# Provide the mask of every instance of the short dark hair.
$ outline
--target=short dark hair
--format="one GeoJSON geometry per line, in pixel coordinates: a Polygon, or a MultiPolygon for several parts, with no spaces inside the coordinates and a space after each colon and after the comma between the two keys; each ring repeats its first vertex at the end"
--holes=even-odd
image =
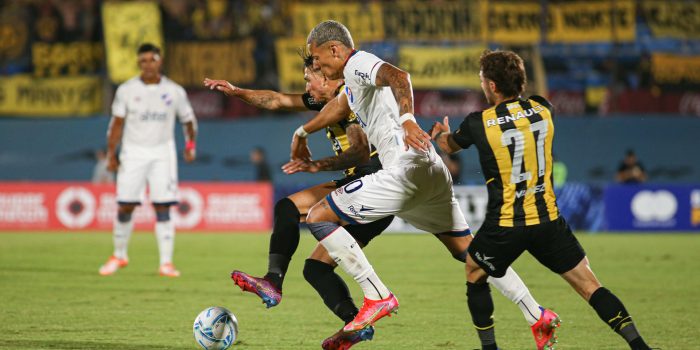
{"type": "Polygon", "coordinates": [[[153,44],[149,43],[144,43],[139,46],[139,47],[137,51],[137,54],[141,54],[147,52],[151,52],[155,54],[160,54],[160,48],[153,44]]]}
{"type": "Polygon", "coordinates": [[[310,52],[305,48],[300,47],[298,50],[299,55],[302,59],[304,63],[304,67],[306,68],[310,68],[310,70],[313,66],[313,58],[310,52]]]}
{"type": "Polygon", "coordinates": [[[514,52],[498,50],[495,51],[487,50],[482,53],[480,60],[480,68],[484,77],[494,82],[499,92],[505,97],[511,97],[518,96],[524,91],[527,79],[524,63],[521,57],[514,52]]]}

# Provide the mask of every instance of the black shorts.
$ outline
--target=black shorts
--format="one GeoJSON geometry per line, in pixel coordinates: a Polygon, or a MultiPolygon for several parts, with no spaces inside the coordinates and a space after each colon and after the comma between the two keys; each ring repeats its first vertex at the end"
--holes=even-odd
{"type": "Polygon", "coordinates": [[[356,174],[357,175],[347,176],[341,179],[333,180],[337,189],[344,186],[349,183],[362,177],[364,175],[360,175],[356,174]]]}
{"type": "Polygon", "coordinates": [[[349,225],[343,226],[353,237],[359,243],[363,246],[367,246],[370,241],[374,238],[379,235],[392,223],[394,216],[389,216],[369,223],[357,225],[349,225]]]}
{"type": "Polygon", "coordinates": [[[355,167],[353,175],[342,178],[343,179],[333,180],[337,188],[341,187],[345,185],[366,175],[374,173],[383,168],[377,154],[376,154],[371,157],[367,163],[360,165],[355,167]]]}
{"type": "Polygon", "coordinates": [[[526,250],[542,264],[559,275],[574,268],[585,256],[585,252],[562,216],[553,221],[535,225],[518,227],[506,227],[485,223],[479,230],[468,249],[470,255],[489,275],[497,278],[503,276],[510,265],[526,250]]]}

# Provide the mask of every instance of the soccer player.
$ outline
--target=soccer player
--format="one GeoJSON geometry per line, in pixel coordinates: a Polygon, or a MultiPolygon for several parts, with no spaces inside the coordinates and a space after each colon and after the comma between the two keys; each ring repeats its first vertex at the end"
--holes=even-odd
{"type": "MultiPolygon", "coordinates": [[[[261,278],[252,276],[241,271],[233,271],[232,278],[241,289],[259,295],[268,308],[279,304],[282,297],[282,287],[290,261],[298,246],[300,237],[299,223],[304,222],[310,207],[329,193],[366,174],[373,173],[382,168],[375,150],[371,148],[354,114],[348,110],[339,110],[332,113],[342,115],[343,119],[326,127],[326,134],[337,156],[311,161],[305,137],[294,136],[294,141],[302,151],[294,154],[292,158],[303,158],[313,163],[315,171],[344,170],[345,177],[302,190],[278,201],[274,209],[273,230],[270,239],[267,274],[261,278]]],[[[306,82],[306,94],[289,94],[266,90],[253,90],[237,87],[224,80],[205,79],[204,86],[224,92],[227,96],[235,96],[256,107],[271,110],[284,110],[297,111],[312,110],[319,111],[343,89],[343,80],[326,80],[320,72],[313,69],[311,57],[302,55],[304,59],[304,78],[306,82]]],[[[345,323],[350,322],[358,312],[346,284],[334,270],[337,265],[319,243],[304,264],[303,275],[319,294],[327,307],[345,323]]],[[[370,224],[347,227],[352,235],[363,247],[390,225],[394,216],[389,216],[370,224]]],[[[324,341],[324,349],[330,349],[341,345],[349,347],[360,341],[372,339],[374,328],[368,328],[362,332],[338,335],[324,341]]]]}
{"type": "MultiPolygon", "coordinates": [[[[465,249],[471,240],[470,231],[452,191],[452,181],[448,170],[429,143],[430,137],[417,124],[412,114],[413,100],[409,74],[366,52],[355,50],[351,35],[345,26],[335,21],[325,21],[315,26],[306,40],[315,63],[328,79],[345,79],[346,86],[342,94],[328,104],[326,108],[336,105],[349,106],[356,115],[370,142],[377,147],[384,169],[361,178],[333,192],[312,207],[306,219],[312,232],[342,269],[358,282],[365,295],[363,306],[356,317],[342,329],[346,332],[354,332],[369,326],[398,309],[398,300],[381,281],[355,241],[342,225],[368,223],[390,215],[398,215],[420,229],[433,233],[441,239],[463,242],[465,249]]],[[[518,304],[525,315],[533,319],[532,324],[539,322],[535,312],[541,310],[515,272],[511,268],[503,278],[490,280],[505,295],[518,304]]],[[[318,116],[304,125],[297,133],[314,132],[338,117],[325,115],[325,109],[318,116]]],[[[304,168],[304,160],[298,160],[284,166],[289,173],[293,167],[304,168]]]]}
{"type": "Polygon", "coordinates": [[[175,233],[174,225],[170,218],[170,207],[177,202],[177,160],[174,136],[174,127],[176,116],[184,126],[185,139],[184,160],[191,163],[196,157],[196,119],[184,89],[179,85],[161,74],[162,58],[159,47],[146,43],[138,47],[138,65],[141,71],[140,75],[125,82],[118,87],[112,106],[112,117],[107,135],[109,170],[117,171],[117,192],[118,212],[113,231],[114,253],[99,270],[100,275],[111,275],[128,264],[127,246],[133,229],[132,212],[140,204],[147,184],[156,216],[155,230],[160,256],[159,275],[177,278],[181,274],[172,263],[175,233]],[[118,160],[116,150],[121,142],[121,149],[118,160]]]}
{"type": "MultiPolygon", "coordinates": [[[[494,308],[486,280],[488,276],[497,277],[503,276],[509,266],[527,249],[539,262],[564,278],[593,308],[602,320],[627,341],[632,349],[649,349],[637,330],[622,302],[599,282],[591,270],[585,253],[563,217],[559,213],[553,188],[552,171],[552,151],[554,131],[552,105],[541,96],[521,97],[526,81],[526,75],[522,59],[512,51],[486,51],[480,58],[480,76],[482,89],[491,108],[469,114],[456,132],[451,133],[447,118],[441,123],[435,123],[431,132],[433,138],[444,152],[453,153],[473,145],[477,148],[489,196],[486,219],[470,246],[466,267],[468,306],[483,349],[497,349],[492,316],[494,308]]],[[[557,316],[544,314],[545,329],[553,330],[559,323],[557,316]]],[[[538,349],[552,347],[552,342],[546,331],[542,342],[538,342],[538,349]]]]}

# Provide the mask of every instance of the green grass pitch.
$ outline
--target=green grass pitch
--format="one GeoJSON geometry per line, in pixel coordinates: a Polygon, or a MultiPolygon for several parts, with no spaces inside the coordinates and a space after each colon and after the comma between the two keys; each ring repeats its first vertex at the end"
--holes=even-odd
{"type": "MultiPolygon", "coordinates": [[[[225,306],[237,315],[240,327],[239,337],[232,349],[320,349],[320,342],[343,325],[325,307],[317,294],[304,280],[301,272],[304,260],[316,241],[306,233],[288,272],[282,303],[273,309],[265,309],[258,298],[235,288],[229,277],[230,270],[239,269],[254,274],[263,274],[266,270],[268,234],[181,234],[177,236],[175,261],[182,274],[180,278],[170,279],[157,276],[157,248],[153,234],[135,234],[130,245],[130,266],[111,277],[100,277],[96,271],[111,252],[111,235],[103,233],[58,234],[57,233],[0,233],[0,349],[197,349],[192,334],[192,323],[198,312],[209,306],[225,306]]],[[[603,283],[623,300],[642,333],[651,345],[667,349],[697,349],[700,285],[699,237],[695,234],[677,235],[596,234],[579,236],[596,273],[603,283]]],[[[429,234],[416,235],[385,235],[378,238],[367,248],[367,255],[384,282],[395,292],[402,304],[398,316],[381,320],[373,341],[356,345],[355,349],[479,349],[466,307],[463,264],[453,260],[439,242],[429,234]]],[[[566,283],[525,254],[513,265],[539,302],[553,308],[563,318],[558,349],[626,349],[623,340],[608,329],[566,283]]],[[[495,303],[496,335],[503,349],[535,349],[530,332],[519,310],[492,288],[495,303]]],[[[349,284],[357,302],[361,303],[361,292],[351,279],[349,284]]]]}

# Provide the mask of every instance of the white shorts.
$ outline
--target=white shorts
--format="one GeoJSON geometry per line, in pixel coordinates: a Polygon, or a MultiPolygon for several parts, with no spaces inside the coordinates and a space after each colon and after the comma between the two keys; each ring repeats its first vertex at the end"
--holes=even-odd
{"type": "Polygon", "coordinates": [[[178,195],[177,158],[174,150],[158,156],[146,156],[132,153],[127,156],[121,155],[117,176],[117,203],[141,203],[145,196],[145,192],[146,184],[148,184],[149,196],[151,202],[155,204],[177,204],[178,195]]]}
{"type": "Polygon", "coordinates": [[[352,224],[362,224],[374,221],[390,215],[399,216],[417,228],[434,234],[449,233],[459,236],[469,234],[469,227],[453,194],[451,177],[447,168],[438,156],[433,163],[419,166],[398,166],[367,175],[333,191],[326,198],[334,212],[342,219],[352,224]]]}

